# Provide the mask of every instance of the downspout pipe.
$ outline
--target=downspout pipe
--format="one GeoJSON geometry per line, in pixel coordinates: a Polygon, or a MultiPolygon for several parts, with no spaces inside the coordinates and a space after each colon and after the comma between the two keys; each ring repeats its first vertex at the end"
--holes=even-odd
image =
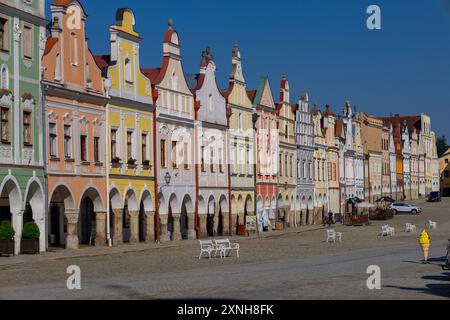
{"type": "MultiPolygon", "coordinates": [[[[232,203],[231,199],[232,195],[232,187],[231,168],[230,157],[229,148],[227,148],[228,160],[227,158],[228,178],[228,195],[229,217],[229,233],[231,237],[233,234],[233,229],[232,222],[233,224],[232,211],[232,203]]],[[[228,105],[226,109],[227,123],[227,128],[226,141],[231,141],[229,140],[230,128],[230,119],[232,115],[232,111],[230,107],[228,105]]]]}
{"type": "Polygon", "coordinates": [[[194,117],[195,121],[194,130],[194,142],[193,140],[194,147],[195,177],[195,191],[196,195],[195,204],[195,224],[196,236],[199,240],[201,236],[200,232],[199,217],[199,200],[198,202],[199,196],[199,170],[198,166],[199,160],[197,156],[198,152],[199,152],[198,147],[201,153],[201,146],[197,146],[198,140],[198,112],[200,108],[200,102],[196,100],[195,93],[194,96],[194,117]]]}
{"type": "MultiPolygon", "coordinates": [[[[41,99],[42,107],[41,111],[42,117],[42,130],[43,140],[42,149],[43,147],[42,154],[43,158],[44,184],[44,189],[45,195],[44,193],[45,215],[45,233],[48,234],[49,226],[49,203],[50,199],[49,198],[48,177],[47,154],[47,134],[46,111],[46,94],[48,89],[48,85],[41,83],[41,95],[42,93],[41,99]]],[[[46,248],[49,246],[48,239],[47,235],[45,238],[46,248]]]]}
{"type": "Polygon", "coordinates": [[[157,108],[158,92],[155,88],[152,90],[152,94],[155,108],[153,114],[153,155],[154,163],[153,167],[154,173],[155,198],[155,242],[159,242],[160,240],[159,214],[159,197],[158,186],[157,153],[157,108]]]}

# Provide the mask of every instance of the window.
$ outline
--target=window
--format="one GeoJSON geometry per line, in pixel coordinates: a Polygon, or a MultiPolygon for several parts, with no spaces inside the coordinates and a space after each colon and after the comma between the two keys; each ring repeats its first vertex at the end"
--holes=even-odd
{"type": "Polygon", "coordinates": [[[288,177],[288,155],[285,155],[285,177],[288,177]]]}
{"type": "Polygon", "coordinates": [[[177,141],[172,141],[172,165],[173,169],[178,169],[178,155],[177,151],[178,143],[177,141]]]}
{"type": "Polygon", "coordinates": [[[98,137],[94,137],[94,162],[96,163],[100,163],[100,138],[98,137]]]}
{"type": "Polygon", "coordinates": [[[7,19],[3,18],[0,17],[0,50],[5,51],[9,51],[9,24],[7,19]]]}
{"type": "Polygon", "coordinates": [[[1,108],[1,142],[6,144],[10,143],[10,139],[9,120],[9,109],[7,108],[1,108]]]}
{"type": "Polygon", "coordinates": [[[279,157],[279,168],[278,170],[280,174],[281,177],[282,175],[282,155],[280,152],[279,157]]]}
{"type": "Polygon", "coordinates": [[[132,144],[132,140],[133,132],[131,131],[127,131],[127,159],[128,161],[132,159],[133,159],[132,149],[133,145],[132,144]]]}
{"type": "Polygon", "coordinates": [[[72,155],[71,148],[72,150],[71,141],[71,126],[68,125],[64,125],[64,154],[66,159],[71,159],[72,155]]]}
{"type": "Polygon", "coordinates": [[[80,155],[82,163],[87,161],[87,136],[85,135],[81,135],[80,138],[80,155]]]}
{"type": "Polygon", "coordinates": [[[184,143],[184,169],[189,170],[190,166],[189,151],[189,145],[188,143],[184,143]]]}
{"type": "Polygon", "coordinates": [[[111,152],[111,157],[112,163],[117,156],[117,131],[116,129],[112,129],[111,132],[111,152]]]}
{"type": "Polygon", "coordinates": [[[147,133],[143,133],[142,136],[142,142],[141,140],[142,148],[142,161],[143,163],[148,161],[147,156],[147,133]]]}
{"type": "Polygon", "coordinates": [[[448,164],[449,164],[449,159],[445,159],[445,163],[448,164]]]}
{"type": "Polygon", "coordinates": [[[218,151],[219,155],[219,173],[224,173],[223,162],[223,151],[220,147],[218,151]]]}
{"type": "Polygon", "coordinates": [[[56,57],[55,66],[54,79],[57,81],[61,81],[61,59],[60,54],[57,54],[56,57]]]}
{"type": "Polygon", "coordinates": [[[238,115],[238,122],[239,130],[243,130],[243,122],[242,115],[240,112],[238,115]]]}
{"type": "Polygon", "coordinates": [[[56,124],[52,123],[50,123],[49,126],[49,141],[50,157],[55,158],[57,157],[57,139],[56,128],[56,124]]]}
{"type": "Polygon", "coordinates": [[[125,80],[127,84],[133,84],[132,71],[131,61],[128,57],[126,58],[125,59],[125,80]]]}
{"type": "Polygon", "coordinates": [[[285,139],[287,139],[289,134],[288,124],[286,124],[285,127],[285,139]]]}
{"type": "Polygon", "coordinates": [[[291,154],[290,159],[290,177],[293,177],[293,157],[291,154]]]}
{"type": "Polygon", "coordinates": [[[210,171],[211,173],[215,173],[214,162],[215,160],[214,147],[211,147],[210,150],[210,171]]]}
{"type": "Polygon", "coordinates": [[[70,36],[70,57],[72,65],[77,66],[78,66],[78,38],[77,36],[73,31],[70,36]]]}
{"type": "Polygon", "coordinates": [[[205,148],[203,145],[201,148],[201,170],[202,172],[206,172],[205,168],[205,164],[204,155],[205,148]]]}
{"type": "Polygon", "coordinates": [[[31,112],[27,111],[24,111],[23,114],[23,132],[24,146],[32,146],[32,133],[31,116],[31,112]]]}
{"type": "Polygon", "coordinates": [[[33,59],[33,43],[32,26],[26,25],[24,25],[23,34],[22,36],[23,52],[24,57],[28,59],[33,59]]]}
{"type": "Polygon", "coordinates": [[[7,89],[9,89],[9,79],[8,68],[7,70],[6,66],[3,66],[1,70],[0,88],[7,89]]]}
{"type": "Polygon", "coordinates": [[[448,170],[446,170],[445,173],[445,178],[449,178],[450,176],[450,171],[448,170]]]}
{"type": "Polygon", "coordinates": [[[160,142],[161,156],[161,166],[162,168],[166,168],[167,167],[167,163],[166,146],[166,140],[162,139],[160,142]]]}

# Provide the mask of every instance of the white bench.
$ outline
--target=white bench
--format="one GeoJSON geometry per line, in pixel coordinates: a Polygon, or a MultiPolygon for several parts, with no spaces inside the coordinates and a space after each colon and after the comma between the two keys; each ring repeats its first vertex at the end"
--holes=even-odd
{"type": "Polygon", "coordinates": [[[405,232],[409,233],[410,232],[415,232],[417,231],[417,227],[414,225],[410,223],[406,223],[406,227],[405,232]]]}
{"type": "Polygon", "coordinates": [[[327,243],[332,242],[336,243],[336,238],[340,239],[339,240],[339,242],[342,242],[342,233],[338,232],[337,232],[334,230],[327,230],[327,243]]]}
{"type": "Polygon", "coordinates": [[[429,228],[430,230],[437,229],[437,222],[432,222],[434,221],[429,220],[429,228]]]}
{"type": "Polygon", "coordinates": [[[216,249],[220,251],[224,256],[224,257],[229,256],[230,252],[232,251],[236,251],[237,257],[238,259],[239,257],[240,245],[237,243],[231,243],[229,239],[218,239],[220,240],[214,239],[216,249]]]}
{"type": "Polygon", "coordinates": [[[395,234],[395,228],[388,226],[390,225],[385,225],[381,227],[383,228],[382,229],[381,236],[394,236],[395,234]]]}
{"type": "Polygon", "coordinates": [[[206,254],[207,254],[210,260],[215,254],[219,252],[222,259],[224,257],[225,253],[225,251],[220,248],[219,248],[214,244],[212,240],[199,240],[200,246],[200,250],[199,261],[205,253],[206,254]]]}

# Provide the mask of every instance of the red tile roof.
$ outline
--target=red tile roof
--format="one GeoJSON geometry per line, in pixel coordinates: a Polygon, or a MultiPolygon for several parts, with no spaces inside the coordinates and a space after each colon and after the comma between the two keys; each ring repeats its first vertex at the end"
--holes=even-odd
{"type": "Polygon", "coordinates": [[[251,101],[252,102],[253,102],[256,96],[257,92],[257,90],[247,90],[247,95],[251,101]]]}
{"type": "Polygon", "coordinates": [[[54,46],[58,41],[58,38],[54,38],[51,37],[47,38],[44,53],[44,55],[46,55],[51,51],[54,46]]]}
{"type": "Polygon", "coordinates": [[[161,71],[161,69],[159,68],[150,68],[144,69],[146,68],[141,68],[141,72],[149,79],[150,79],[151,83],[154,84],[159,75],[161,71]]]}

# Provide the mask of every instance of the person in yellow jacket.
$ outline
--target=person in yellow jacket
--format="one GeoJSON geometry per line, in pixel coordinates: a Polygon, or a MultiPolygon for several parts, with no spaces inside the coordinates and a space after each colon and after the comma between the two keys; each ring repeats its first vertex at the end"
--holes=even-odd
{"type": "Polygon", "coordinates": [[[429,251],[431,243],[430,237],[426,230],[424,228],[423,230],[420,237],[419,243],[421,247],[424,259],[424,263],[426,264],[428,263],[429,251]]]}

